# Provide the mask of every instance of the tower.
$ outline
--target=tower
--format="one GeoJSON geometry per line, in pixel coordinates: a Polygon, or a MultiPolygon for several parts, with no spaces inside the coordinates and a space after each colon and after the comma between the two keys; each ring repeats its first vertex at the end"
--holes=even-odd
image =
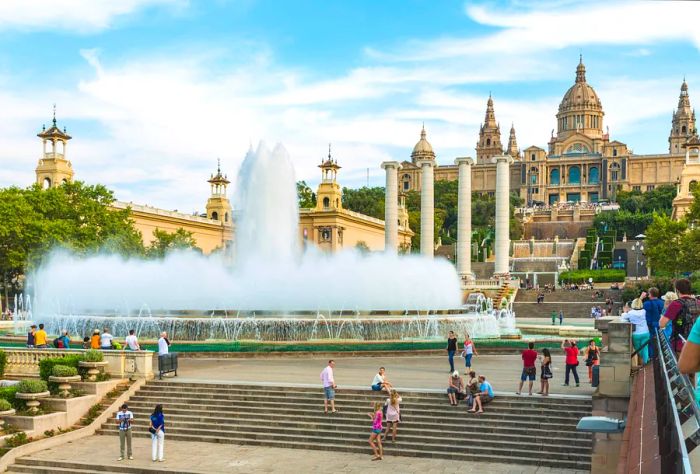
{"type": "Polygon", "coordinates": [[[328,158],[321,161],[319,167],[322,172],[322,179],[317,191],[317,210],[327,211],[332,210],[338,210],[342,209],[342,193],[340,185],[337,182],[337,175],[338,171],[341,167],[338,165],[337,160],[333,160],[331,152],[331,145],[329,144],[328,158]]]}
{"type": "Polygon", "coordinates": [[[501,142],[500,129],[500,125],[496,122],[493,104],[493,100],[490,94],[488,99],[484,122],[480,127],[479,138],[476,146],[477,164],[489,163],[492,157],[503,154],[503,148],[501,142]]]}
{"type": "Polygon", "coordinates": [[[587,83],[585,66],[580,55],[579,65],[577,65],[575,83],[568,89],[560,103],[557,115],[557,141],[563,141],[575,134],[581,134],[589,140],[603,139],[603,120],[604,114],[601,101],[592,86],[587,83]]]}
{"type": "Polygon", "coordinates": [[[65,126],[62,131],[57,125],[56,114],[56,108],[54,104],[52,126],[47,130],[45,126],[42,126],[42,130],[37,136],[42,139],[43,149],[42,159],[41,157],[35,170],[36,176],[36,182],[46,189],[52,187],[56,187],[73,180],[74,172],[72,168],[71,162],[66,159],[66,149],[67,141],[73,138],[66,133],[65,126]]]}
{"type": "Polygon", "coordinates": [[[506,153],[512,157],[517,160],[519,157],[519,151],[517,143],[516,134],[513,123],[510,130],[509,140],[507,149],[506,153]]]}
{"type": "Polygon", "coordinates": [[[684,146],[691,137],[697,135],[695,116],[695,112],[690,105],[688,90],[688,86],[685,79],[682,84],[677,107],[673,114],[672,123],[672,128],[669,137],[669,153],[674,154],[679,154],[685,152],[684,146]]]}
{"type": "Polygon", "coordinates": [[[216,175],[212,175],[208,181],[211,187],[211,194],[206,205],[206,211],[207,217],[213,220],[221,222],[228,226],[232,225],[232,207],[226,192],[227,186],[230,182],[226,175],[222,175],[220,168],[220,160],[217,160],[217,171],[216,175]]]}

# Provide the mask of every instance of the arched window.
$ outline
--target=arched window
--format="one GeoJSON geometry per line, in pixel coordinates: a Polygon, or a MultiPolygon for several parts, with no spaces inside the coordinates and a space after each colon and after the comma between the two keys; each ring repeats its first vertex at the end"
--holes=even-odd
{"type": "Polygon", "coordinates": [[[687,129],[685,125],[683,126],[682,127],[682,134],[686,134],[687,129]]]}
{"type": "Polygon", "coordinates": [[[698,183],[696,180],[692,180],[689,184],[689,193],[691,194],[697,189],[698,183]]]}
{"type": "Polygon", "coordinates": [[[229,216],[228,212],[226,212],[224,218],[224,222],[228,222],[229,216]]]}
{"type": "Polygon", "coordinates": [[[213,211],[211,217],[213,220],[217,220],[219,219],[218,214],[216,211],[213,211]]]}
{"type": "Polygon", "coordinates": [[[580,167],[576,166],[573,166],[569,168],[568,175],[568,183],[571,184],[580,184],[581,182],[581,172],[580,167]]]}
{"type": "Polygon", "coordinates": [[[323,207],[327,209],[330,205],[330,201],[328,197],[324,197],[323,202],[323,207]]]}
{"type": "Polygon", "coordinates": [[[534,161],[536,160],[536,156],[535,153],[532,153],[531,156],[531,160],[534,161]]]}
{"type": "Polygon", "coordinates": [[[335,202],[336,208],[338,208],[340,207],[340,201],[337,197],[336,200],[336,204],[335,202]]]}
{"type": "Polygon", "coordinates": [[[591,184],[598,184],[599,182],[599,169],[596,167],[590,167],[589,170],[588,183],[591,184]]]}
{"type": "Polygon", "coordinates": [[[617,149],[615,148],[613,148],[613,155],[614,157],[617,156],[617,149]]]}
{"type": "Polygon", "coordinates": [[[571,145],[568,148],[565,153],[568,154],[576,154],[589,153],[589,148],[585,145],[581,143],[575,143],[571,145]]]}
{"type": "Polygon", "coordinates": [[[491,139],[489,138],[487,138],[486,143],[487,146],[490,146],[491,144],[491,139]]]}
{"type": "Polygon", "coordinates": [[[69,181],[65,178],[62,179],[62,184],[67,184],[68,182],[69,181]]]}
{"type": "Polygon", "coordinates": [[[553,185],[559,185],[560,183],[560,172],[558,168],[551,170],[550,175],[550,184],[553,185]]]}
{"type": "Polygon", "coordinates": [[[619,179],[620,166],[618,163],[614,163],[610,165],[611,177],[611,181],[618,181],[619,179]]]}
{"type": "Polygon", "coordinates": [[[43,179],[42,188],[45,189],[49,189],[51,186],[51,179],[47,177],[43,179]]]}

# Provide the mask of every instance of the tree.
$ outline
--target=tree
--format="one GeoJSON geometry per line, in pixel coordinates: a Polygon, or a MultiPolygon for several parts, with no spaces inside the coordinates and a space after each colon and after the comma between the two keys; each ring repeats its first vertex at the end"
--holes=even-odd
{"type": "Polygon", "coordinates": [[[616,201],[620,205],[620,209],[632,213],[652,214],[654,212],[661,214],[671,215],[672,209],[672,203],[677,191],[675,185],[664,185],[656,187],[654,190],[645,192],[639,191],[619,191],[616,197],[616,201]]]}
{"type": "Polygon", "coordinates": [[[363,187],[358,189],[343,188],[342,193],[342,204],[344,208],[376,218],[384,220],[385,204],[385,191],[383,187],[363,187]]]}
{"type": "Polygon", "coordinates": [[[685,221],[675,221],[666,215],[653,214],[653,223],[646,229],[646,254],[652,267],[656,272],[660,272],[675,276],[688,267],[688,251],[697,251],[693,249],[686,249],[687,240],[686,233],[688,228],[685,221]]]}
{"type": "Polygon", "coordinates": [[[196,241],[193,237],[193,233],[182,228],[178,228],[175,232],[170,233],[166,231],[158,229],[154,230],[153,234],[155,239],[147,249],[147,255],[152,258],[164,258],[170,251],[177,250],[191,249],[202,252],[196,245],[196,241]]]}
{"type": "Polygon", "coordinates": [[[297,189],[298,205],[300,209],[305,209],[314,208],[316,205],[316,196],[315,194],[305,181],[299,181],[296,183],[297,189]]]}
{"type": "MultiPolygon", "coordinates": [[[[594,217],[593,225],[601,235],[608,230],[615,229],[617,232],[617,238],[621,240],[624,234],[630,237],[646,233],[648,226],[653,223],[654,212],[645,213],[637,212],[622,209],[617,211],[605,211],[601,212],[594,217]]],[[[666,212],[658,214],[660,215],[669,216],[666,212]]]]}

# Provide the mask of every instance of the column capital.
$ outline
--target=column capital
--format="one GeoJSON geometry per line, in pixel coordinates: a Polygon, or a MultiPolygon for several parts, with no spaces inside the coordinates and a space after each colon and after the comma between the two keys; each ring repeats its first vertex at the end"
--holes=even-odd
{"type": "Polygon", "coordinates": [[[513,157],[509,155],[498,155],[491,158],[492,163],[505,162],[509,164],[513,163],[513,157]]]}
{"type": "Polygon", "coordinates": [[[471,157],[459,157],[455,159],[455,164],[458,165],[464,164],[469,165],[473,165],[475,164],[475,160],[471,157]]]}
{"type": "Polygon", "coordinates": [[[432,159],[420,159],[418,160],[417,161],[417,165],[421,168],[423,168],[425,166],[431,166],[431,167],[435,166],[435,161],[432,159]]]}
{"type": "Polygon", "coordinates": [[[381,168],[383,169],[392,168],[392,167],[397,169],[398,170],[402,168],[400,163],[397,161],[386,161],[381,163],[381,168]]]}

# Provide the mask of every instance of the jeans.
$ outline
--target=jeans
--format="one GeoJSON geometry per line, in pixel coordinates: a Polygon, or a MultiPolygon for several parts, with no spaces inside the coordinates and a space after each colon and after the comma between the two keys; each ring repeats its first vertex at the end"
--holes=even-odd
{"type": "Polygon", "coordinates": [[[453,372],[454,370],[454,356],[456,351],[452,350],[448,351],[448,358],[450,366],[450,371],[453,372]]]}
{"type": "Polygon", "coordinates": [[[164,431],[160,430],[156,434],[152,434],[152,460],[154,461],[158,460],[162,461],[164,458],[164,431]]]}
{"type": "Polygon", "coordinates": [[[465,357],[465,365],[467,368],[471,368],[471,360],[473,356],[473,354],[466,354],[465,357]]]}
{"type": "Polygon", "coordinates": [[[126,442],[127,452],[128,456],[132,456],[132,432],[131,428],[126,430],[119,430],[120,445],[120,449],[121,457],[125,457],[125,444],[126,442]]]}
{"type": "Polygon", "coordinates": [[[565,384],[568,385],[569,383],[570,372],[572,372],[576,384],[578,385],[579,383],[579,377],[577,371],[577,365],[571,364],[566,364],[565,375],[565,384]]]}
{"type": "MultiPolygon", "coordinates": [[[[655,357],[655,341],[653,340],[647,345],[648,351],[648,356],[650,359],[655,357]]],[[[649,334],[650,332],[650,338],[654,338],[656,334],[656,332],[659,328],[658,324],[648,324],[649,334]]]]}

